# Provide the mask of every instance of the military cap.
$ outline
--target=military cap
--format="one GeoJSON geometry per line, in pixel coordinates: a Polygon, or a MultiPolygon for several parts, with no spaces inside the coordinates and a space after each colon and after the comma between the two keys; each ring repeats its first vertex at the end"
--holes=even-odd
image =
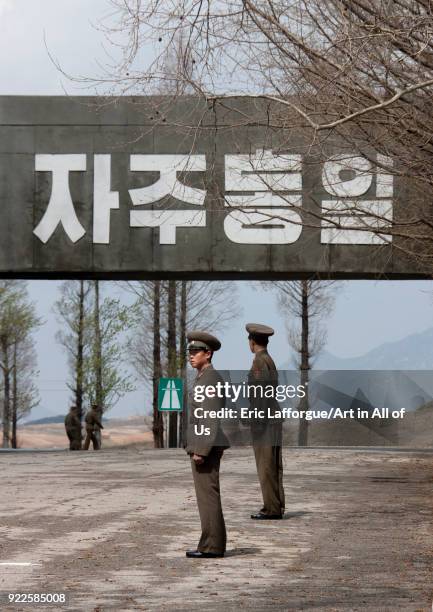
{"type": "Polygon", "coordinates": [[[254,323],[249,323],[245,326],[247,332],[252,335],[266,336],[267,337],[272,336],[274,333],[274,329],[266,325],[254,323]]]}
{"type": "Polygon", "coordinates": [[[188,345],[188,349],[201,349],[213,351],[218,351],[221,347],[221,342],[214,336],[204,331],[195,330],[187,333],[188,345]]]}

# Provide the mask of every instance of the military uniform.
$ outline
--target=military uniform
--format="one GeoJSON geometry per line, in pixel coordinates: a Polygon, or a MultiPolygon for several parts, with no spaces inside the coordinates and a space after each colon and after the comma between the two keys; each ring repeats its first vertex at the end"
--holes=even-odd
{"type": "MultiPolygon", "coordinates": [[[[259,512],[250,516],[256,519],[281,518],[285,509],[285,497],[283,485],[282,445],[282,422],[278,420],[265,421],[261,419],[251,423],[251,429],[253,446],[257,470],[263,498],[263,506],[259,512]]],[[[251,369],[248,376],[248,384],[253,385],[259,385],[264,388],[270,385],[275,388],[278,383],[278,373],[274,362],[266,348],[256,351],[251,369]]],[[[264,338],[266,343],[268,337],[274,333],[273,329],[267,326],[258,324],[247,324],[246,328],[249,333],[249,338],[260,344],[264,338]]],[[[280,408],[276,398],[250,398],[251,407],[264,410],[265,416],[269,412],[273,413],[280,408]]]]}
{"type": "MultiPolygon", "coordinates": [[[[194,409],[200,406],[207,410],[217,410],[224,406],[224,398],[205,398],[203,402],[194,401],[194,390],[196,386],[216,385],[217,382],[222,382],[222,378],[210,363],[196,377],[189,399],[189,416],[188,439],[186,451],[191,457],[191,465],[202,531],[197,550],[187,552],[187,556],[222,556],[226,549],[226,529],[221,505],[219,475],[220,463],[224,449],[228,448],[228,442],[220,428],[218,421],[214,419],[194,418],[194,409]],[[199,436],[194,434],[194,425],[203,426],[210,429],[210,435],[199,436]],[[194,454],[204,457],[204,463],[198,464],[193,458],[194,454]]],[[[192,332],[187,335],[189,342],[188,349],[218,350],[221,345],[216,338],[205,332],[192,332]]]]}
{"type": "Polygon", "coordinates": [[[72,406],[69,412],[66,416],[64,421],[65,425],[66,432],[69,440],[69,450],[81,450],[81,422],[79,417],[78,410],[76,406],[72,406]]]}
{"type": "Polygon", "coordinates": [[[86,428],[86,437],[84,445],[84,450],[88,450],[91,442],[92,442],[94,450],[99,450],[101,447],[101,436],[100,431],[103,427],[101,421],[102,410],[96,405],[93,405],[90,411],[86,414],[85,418],[86,428]]]}

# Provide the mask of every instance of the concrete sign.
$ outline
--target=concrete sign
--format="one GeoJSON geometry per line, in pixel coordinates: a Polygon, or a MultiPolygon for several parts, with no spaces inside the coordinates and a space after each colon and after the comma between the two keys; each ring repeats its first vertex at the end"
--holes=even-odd
{"type": "MultiPolygon", "coordinates": [[[[397,198],[392,159],[372,152],[367,159],[345,143],[333,143],[316,151],[305,134],[240,123],[235,112],[212,109],[194,98],[180,99],[170,106],[165,98],[126,98],[116,102],[84,97],[0,97],[0,275],[43,277],[158,278],[302,278],[315,274],[333,278],[414,277],[423,276],[395,253],[391,229],[397,198]]],[[[238,101],[243,110],[248,111],[246,102],[238,101]]]]}

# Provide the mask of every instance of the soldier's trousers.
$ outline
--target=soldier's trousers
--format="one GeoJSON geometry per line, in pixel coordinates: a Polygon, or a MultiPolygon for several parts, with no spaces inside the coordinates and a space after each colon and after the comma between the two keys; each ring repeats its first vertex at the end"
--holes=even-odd
{"type": "Polygon", "coordinates": [[[81,433],[79,432],[75,433],[67,432],[67,434],[69,441],[69,446],[70,450],[81,450],[81,433]]]}
{"type": "Polygon", "coordinates": [[[206,458],[203,464],[197,465],[191,457],[192,470],[200,518],[202,533],[197,549],[201,552],[209,552],[219,554],[224,554],[226,547],[226,529],[221,505],[219,475],[220,462],[222,455],[222,451],[214,448],[206,458]]]}
{"type": "Polygon", "coordinates": [[[283,485],[283,471],[281,446],[258,446],[254,445],[254,451],[257,469],[264,504],[261,513],[276,515],[283,514],[285,507],[285,497],[283,485]]]}
{"type": "Polygon", "coordinates": [[[91,440],[92,442],[94,451],[95,450],[99,450],[100,448],[100,443],[98,437],[97,432],[87,432],[87,433],[83,448],[84,450],[88,450],[90,445],[91,440]]]}

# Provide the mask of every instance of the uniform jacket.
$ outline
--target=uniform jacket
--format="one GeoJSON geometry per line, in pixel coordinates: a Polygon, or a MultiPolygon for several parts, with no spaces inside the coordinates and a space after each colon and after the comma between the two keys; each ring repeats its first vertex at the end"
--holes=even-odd
{"type": "Polygon", "coordinates": [[[225,399],[216,397],[212,398],[206,398],[201,402],[195,401],[194,396],[194,387],[202,385],[204,386],[209,385],[215,386],[217,382],[223,382],[219,373],[210,365],[195,379],[193,387],[189,397],[188,407],[189,415],[188,431],[186,451],[189,454],[197,454],[203,456],[208,456],[213,448],[218,449],[222,451],[229,447],[228,440],[223,431],[218,419],[210,418],[196,418],[194,415],[195,408],[201,407],[205,410],[219,410],[225,406],[225,399]],[[206,427],[210,429],[210,436],[199,436],[194,434],[194,425],[206,427]]]}
{"type": "Polygon", "coordinates": [[[258,390],[256,398],[250,389],[249,398],[250,408],[264,411],[265,419],[251,419],[251,426],[253,431],[260,432],[267,428],[270,439],[275,435],[274,428],[281,429],[281,419],[276,419],[266,420],[267,414],[273,414],[280,409],[279,403],[275,398],[275,390],[278,384],[278,373],[274,362],[266,349],[256,352],[253,363],[248,375],[248,384],[261,388],[263,391],[263,397],[260,396],[260,390],[258,390]],[[271,386],[273,389],[272,397],[264,397],[264,391],[268,388],[268,394],[271,394],[270,390],[271,386]]]}
{"type": "Polygon", "coordinates": [[[80,420],[75,412],[69,412],[65,417],[64,424],[65,422],[65,427],[67,431],[74,432],[74,431],[81,432],[81,424],[80,420]]]}
{"type": "Polygon", "coordinates": [[[100,421],[100,414],[92,409],[86,414],[85,419],[86,427],[86,431],[90,432],[97,431],[104,428],[103,427],[100,421]]]}

